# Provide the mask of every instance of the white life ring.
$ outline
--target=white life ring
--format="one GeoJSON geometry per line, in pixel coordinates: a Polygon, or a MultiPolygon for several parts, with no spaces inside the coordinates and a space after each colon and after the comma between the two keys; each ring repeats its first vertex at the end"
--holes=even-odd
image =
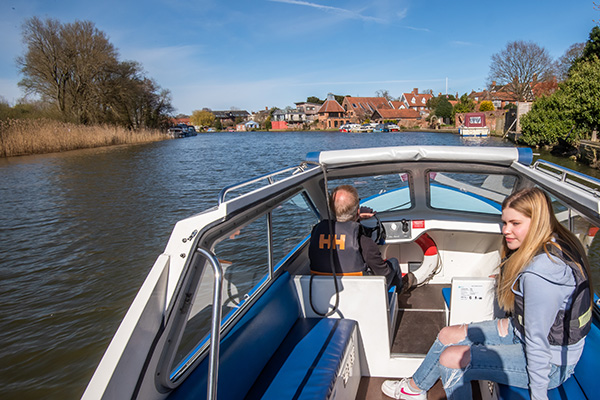
{"type": "Polygon", "coordinates": [[[426,232],[415,241],[421,248],[424,254],[423,261],[420,267],[415,271],[413,273],[416,279],[415,285],[424,283],[433,273],[436,273],[439,261],[439,253],[436,244],[430,236],[426,232]]]}

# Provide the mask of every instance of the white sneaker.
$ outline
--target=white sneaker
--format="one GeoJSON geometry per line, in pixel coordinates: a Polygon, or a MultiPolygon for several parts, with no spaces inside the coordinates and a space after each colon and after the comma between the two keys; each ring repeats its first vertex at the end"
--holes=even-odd
{"type": "Polygon", "coordinates": [[[401,380],[387,380],[383,382],[381,389],[384,394],[395,399],[414,400],[427,400],[427,395],[426,391],[416,392],[411,388],[409,384],[410,378],[404,378],[401,380]]]}

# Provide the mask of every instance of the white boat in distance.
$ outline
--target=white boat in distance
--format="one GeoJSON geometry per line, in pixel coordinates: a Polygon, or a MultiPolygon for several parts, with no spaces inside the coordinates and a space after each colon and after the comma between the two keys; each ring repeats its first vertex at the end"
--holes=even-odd
{"type": "MultiPolygon", "coordinates": [[[[501,204],[504,198],[517,189],[537,185],[549,194],[559,219],[579,237],[587,249],[598,245],[595,234],[600,226],[600,181],[544,161],[533,162],[531,149],[503,147],[403,146],[308,153],[305,162],[221,190],[217,206],[177,223],[164,251],[159,255],[104,355],[82,399],[346,399],[382,398],[379,388],[382,380],[412,376],[441,328],[445,325],[490,319],[499,312],[494,305],[493,275],[500,261],[501,233],[501,204]],[[313,226],[328,215],[326,190],[342,184],[354,184],[363,200],[361,204],[377,211],[376,217],[361,222],[372,230],[384,258],[397,257],[404,272],[411,271],[418,277],[418,288],[400,296],[387,290],[384,276],[310,276],[307,244],[313,226]]],[[[596,302],[593,312],[593,327],[574,375],[550,394],[550,398],[594,398],[600,390],[597,374],[600,364],[600,311],[596,302]]],[[[479,386],[481,399],[529,398],[526,391],[482,381],[479,386]]]]}

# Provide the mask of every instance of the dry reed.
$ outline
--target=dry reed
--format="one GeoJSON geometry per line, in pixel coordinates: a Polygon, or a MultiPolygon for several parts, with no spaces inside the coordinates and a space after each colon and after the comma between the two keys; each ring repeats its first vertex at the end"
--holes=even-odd
{"type": "Polygon", "coordinates": [[[120,127],[106,125],[100,126],[87,126],[48,120],[6,120],[0,122],[0,157],[5,157],[58,152],[79,149],[125,144],[152,142],[167,139],[167,135],[157,130],[146,129],[133,131],[120,127]]]}

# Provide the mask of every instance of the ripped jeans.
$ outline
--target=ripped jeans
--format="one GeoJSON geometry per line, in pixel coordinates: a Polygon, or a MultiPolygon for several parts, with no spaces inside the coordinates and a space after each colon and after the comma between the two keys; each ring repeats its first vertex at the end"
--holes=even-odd
{"type": "MultiPolygon", "coordinates": [[[[523,342],[515,335],[513,325],[509,322],[507,336],[501,336],[498,331],[498,320],[493,320],[469,324],[465,339],[459,342],[444,346],[437,337],[424,360],[413,376],[414,381],[418,387],[424,390],[429,390],[440,377],[448,400],[461,399],[472,399],[470,380],[487,380],[527,389],[529,382],[525,352],[523,342]],[[454,345],[470,345],[471,361],[465,369],[453,369],[440,365],[439,361],[440,355],[445,348],[454,345]]],[[[559,386],[572,374],[574,366],[562,367],[553,364],[550,376],[549,389],[559,386]]]]}

